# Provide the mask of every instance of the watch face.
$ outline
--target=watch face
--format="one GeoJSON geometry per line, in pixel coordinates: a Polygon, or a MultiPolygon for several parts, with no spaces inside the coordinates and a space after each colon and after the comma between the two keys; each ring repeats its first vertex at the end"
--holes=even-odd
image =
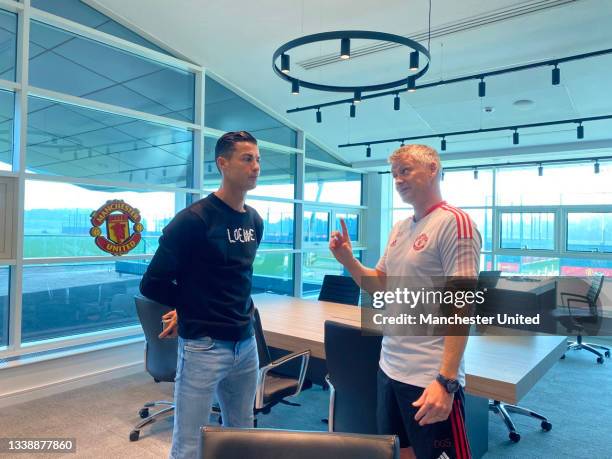
{"type": "Polygon", "coordinates": [[[449,393],[453,393],[457,391],[459,388],[459,382],[456,380],[448,380],[447,383],[447,389],[449,393]]]}

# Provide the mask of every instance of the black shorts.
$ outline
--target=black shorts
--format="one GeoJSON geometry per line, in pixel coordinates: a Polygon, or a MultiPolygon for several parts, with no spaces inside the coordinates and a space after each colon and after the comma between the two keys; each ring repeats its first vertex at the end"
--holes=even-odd
{"type": "Polygon", "coordinates": [[[424,388],[414,386],[391,379],[379,368],[378,375],[377,425],[379,434],[394,434],[399,436],[401,448],[412,447],[418,459],[470,459],[471,455],[465,427],[464,396],[462,387],[455,394],[452,409],[447,420],[432,424],[420,426],[414,418],[418,409],[411,404],[423,394],[424,388]]]}

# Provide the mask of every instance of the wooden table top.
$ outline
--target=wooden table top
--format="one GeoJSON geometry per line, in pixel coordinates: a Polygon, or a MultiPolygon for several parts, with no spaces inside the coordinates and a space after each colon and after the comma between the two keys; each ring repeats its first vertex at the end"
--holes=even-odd
{"type": "MultiPolygon", "coordinates": [[[[566,350],[566,337],[560,336],[470,336],[465,355],[466,391],[473,395],[504,401],[510,403],[517,403],[557,361],[566,350]]],[[[324,323],[327,319],[360,327],[361,316],[359,307],[329,302],[322,302],[272,294],[257,294],[252,296],[261,316],[262,324],[268,344],[274,347],[294,351],[310,349],[313,357],[325,359],[324,340],[324,323]]]]}

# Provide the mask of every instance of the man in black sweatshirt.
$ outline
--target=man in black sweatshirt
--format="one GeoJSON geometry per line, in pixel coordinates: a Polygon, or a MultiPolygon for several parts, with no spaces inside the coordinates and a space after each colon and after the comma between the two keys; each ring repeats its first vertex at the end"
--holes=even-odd
{"type": "Polygon", "coordinates": [[[246,193],[255,187],[260,171],[260,156],[256,139],[247,131],[225,133],[218,141],[215,150],[216,163],[222,175],[222,183],[219,189],[178,213],[164,229],[156,252],[140,284],[140,290],[144,296],[176,309],[163,317],[167,324],[160,337],[175,335],[178,327],[178,358],[175,385],[175,408],[174,427],[170,459],[193,458],[197,453],[200,426],[207,423],[215,392],[219,401],[225,426],[253,427],[253,411],[258,369],[258,358],[253,326],[253,308],[250,295],[255,254],[263,235],[263,221],[256,211],[245,204],[246,193]]]}

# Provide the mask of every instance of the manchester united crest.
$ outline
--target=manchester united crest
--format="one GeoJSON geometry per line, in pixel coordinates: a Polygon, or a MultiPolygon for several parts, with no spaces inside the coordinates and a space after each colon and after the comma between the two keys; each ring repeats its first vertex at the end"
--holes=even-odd
{"type": "Polygon", "coordinates": [[[413,248],[415,251],[419,251],[423,249],[427,243],[428,239],[427,235],[425,233],[421,233],[415,240],[413,244],[413,248]]]}
{"type": "Polygon", "coordinates": [[[141,234],[143,227],[139,210],[134,208],[122,200],[109,200],[102,206],[91,214],[91,219],[92,227],[90,230],[90,235],[95,238],[95,244],[102,250],[113,255],[118,256],[128,253],[137,246],[141,239],[141,234]],[[106,225],[106,236],[102,235],[103,230],[102,225],[106,225]]]}

